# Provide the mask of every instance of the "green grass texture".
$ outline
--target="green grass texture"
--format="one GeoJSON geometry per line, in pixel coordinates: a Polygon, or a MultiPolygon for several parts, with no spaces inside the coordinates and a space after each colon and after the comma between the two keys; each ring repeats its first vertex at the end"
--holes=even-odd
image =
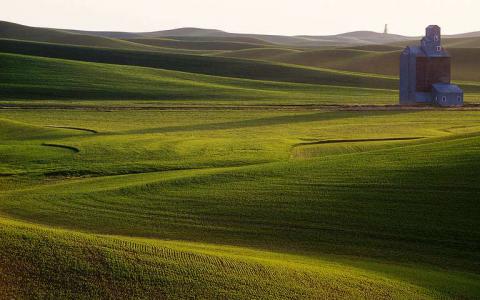
{"type": "Polygon", "coordinates": [[[100,298],[204,298],[265,299],[372,298],[399,299],[478,298],[480,293],[479,260],[480,237],[477,200],[479,192],[480,113],[476,111],[269,111],[252,109],[243,111],[225,110],[158,111],[0,110],[0,271],[1,297],[100,298]]]}
{"type": "MultiPolygon", "coordinates": [[[[348,77],[354,77],[361,81],[361,77],[356,75],[345,75],[331,71],[318,72],[319,78],[324,78],[325,85],[253,80],[205,75],[142,67],[92,63],[0,53],[0,66],[2,70],[0,74],[0,99],[8,100],[82,100],[202,100],[202,103],[220,101],[229,103],[238,102],[298,104],[303,103],[346,104],[395,104],[397,93],[392,90],[326,85],[336,82],[336,77],[346,81],[348,77]]],[[[375,80],[366,78],[365,81],[375,80]]]]}
{"type": "Polygon", "coordinates": [[[147,51],[137,51],[99,48],[40,43],[0,39],[0,52],[38,56],[74,60],[103,63],[140,66],[209,75],[273,81],[319,84],[342,85],[357,87],[396,89],[397,85],[397,79],[391,77],[378,75],[358,74],[349,72],[305,67],[285,64],[239,59],[170,53],[147,51]]]}

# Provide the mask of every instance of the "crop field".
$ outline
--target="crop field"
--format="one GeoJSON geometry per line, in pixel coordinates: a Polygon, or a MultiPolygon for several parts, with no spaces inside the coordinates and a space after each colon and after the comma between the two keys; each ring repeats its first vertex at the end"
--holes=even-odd
{"type": "Polygon", "coordinates": [[[41,284],[43,296],[63,296],[142,297],[148,295],[195,295],[206,298],[222,295],[237,298],[279,298],[295,295],[300,298],[315,298],[328,294],[343,297],[425,298],[452,297],[476,298],[480,290],[478,241],[480,237],[477,200],[479,192],[479,111],[387,111],[381,112],[329,111],[146,111],[10,110],[0,112],[1,159],[0,170],[0,210],[2,214],[0,277],[4,298],[10,295],[41,296],[27,286],[41,284]],[[77,281],[82,281],[82,291],[74,288],[77,281]]]}
{"type": "Polygon", "coordinates": [[[397,60],[401,42],[383,45],[319,47],[274,43],[279,40],[304,41],[301,37],[255,36],[168,36],[169,32],[137,34],[109,32],[92,33],[26,27],[0,21],[0,299],[480,299],[480,79],[478,75],[477,38],[449,39],[455,64],[453,78],[466,91],[464,108],[398,107],[397,60]]]}

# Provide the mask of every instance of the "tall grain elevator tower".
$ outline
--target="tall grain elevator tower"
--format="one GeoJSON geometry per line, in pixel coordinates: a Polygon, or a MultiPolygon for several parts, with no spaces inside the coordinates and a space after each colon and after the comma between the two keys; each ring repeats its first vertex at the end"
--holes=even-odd
{"type": "Polygon", "coordinates": [[[426,28],[426,35],[422,38],[420,46],[409,46],[405,48],[400,57],[400,104],[404,105],[425,104],[432,104],[442,106],[462,106],[464,94],[462,90],[456,85],[451,84],[451,58],[447,51],[441,45],[441,30],[439,26],[435,25],[431,25],[426,28]]]}

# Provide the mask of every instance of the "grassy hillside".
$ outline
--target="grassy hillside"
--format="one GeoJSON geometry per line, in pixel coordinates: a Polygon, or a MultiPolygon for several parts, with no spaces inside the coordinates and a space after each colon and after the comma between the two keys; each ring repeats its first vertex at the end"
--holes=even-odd
{"type": "Polygon", "coordinates": [[[60,112],[56,117],[44,119],[49,112],[2,112],[2,117],[18,123],[3,123],[8,132],[17,130],[19,122],[30,121],[33,125],[66,126],[96,130],[99,134],[77,130],[59,129],[59,137],[34,134],[3,141],[4,164],[16,166],[18,174],[31,175],[41,181],[27,187],[3,192],[2,212],[43,223],[108,233],[165,238],[197,239],[241,245],[341,253],[445,265],[436,255],[440,255],[453,267],[477,270],[475,245],[478,238],[475,198],[478,175],[477,112],[299,112],[141,112],[60,112]],[[292,157],[292,151],[299,147],[315,147],[319,151],[292,157]],[[44,143],[70,146],[80,150],[77,154],[64,149],[48,147],[44,143]],[[353,130],[360,120],[369,131],[357,132],[353,130]],[[418,177],[430,179],[421,189],[417,187],[418,177]],[[314,142],[323,140],[344,141],[324,145],[314,142]],[[448,180],[460,176],[462,180],[452,185],[448,180]],[[52,153],[41,161],[37,160],[42,153],[52,153]],[[392,196],[391,191],[402,189],[402,194],[392,196]],[[70,131],[73,137],[65,137],[65,131],[70,131]],[[300,186],[311,186],[304,193],[300,186]],[[99,204],[102,209],[91,209],[99,204]]]}
{"type": "Polygon", "coordinates": [[[4,52],[76,60],[114,64],[131,65],[180,71],[220,76],[275,81],[334,85],[373,88],[396,88],[398,82],[393,78],[378,76],[368,76],[344,72],[317,69],[281,64],[228,58],[153,52],[92,48],[39,43],[35,43],[5,40],[0,40],[0,52],[4,52]]]}
{"type": "Polygon", "coordinates": [[[389,52],[365,51],[361,50],[345,49],[333,49],[331,50],[326,50],[306,51],[294,53],[290,53],[285,55],[272,57],[274,61],[283,62],[293,64],[336,69],[343,70],[347,70],[366,73],[387,74],[392,75],[398,75],[399,51],[389,52]]]}
{"type": "MultiPolygon", "coordinates": [[[[150,68],[81,62],[28,56],[8,54],[0,54],[0,66],[3,70],[0,74],[0,98],[4,100],[162,100],[170,101],[183,100],[204,100],[200,103],[220,102],[237,103],[243,102],[283,104],[319,103],[336,104],[344,103],[355,104],[368,103],[387,104],[395,103],[396,91],[321,85],[315,85],[262,81],[211,76],[150,68]]],[[[342,74],[327,71],[318,73],[317,79],[324,78],[325,83],[336,82],[334,75],[345,81],[342,74]]]]}
{"type": "Polygon", "coordinates": [[[267,60],[274,60],[275,57],[287,54],[298,53],[304,53],[300,50],[289,49],[285,48],[257,48],[255,49],[250,49],[235,51],[226,51],[214,54],[214,55],[218,56],[236,58],[248,59],[267,60]]]}
{"type": "Polygon", "coordinates": [[[431,298],[443,295],[455,295],[474,296],[478,287],[474,281],[478,278],[459,273],[453,275],[426,268],[412,281],[408,277],[420,272],[408,266],[391,266],[369,261],[329,260],[231,247],[222,247],[204,244],[160,241],[86,235],[64,230],[58,230],[0,219],[1,224],[0,235],[2,242],[0,252],[5,260],[0,260],[0,274],[1,298],[15,297],[34,298],[38,297],[73,298],[186,298],[194,296],[201,298],[216,298],[221,297],[241,299],[283,299],[297,297],[304,299],[315,299],[321,297],[367,298],[382,295],[389,297],[431,298]],[[461,287],[452,289],[444,283],[453,281],[469,289],[461,292],[461,287]]]}
{"type": "Polygon", "coordinates": [[[404,49],[405,48],[400,46],[384,45],[359,45],[361,46],[345,47],[340,49],[351,50],[357,50],[372,51],[381,52],[386,51],[384,52],[395,51],[400,51],[404,49]]]}
{"type": "Polygon", "coordinates": [[[443,43],[445,47],[452,48],[480,48],[480,37],[476,36],[478,37],[452,38],[448,38],[443,40],[442,43],[443,43]]]}
{"type": "Polygon", "coordinates": [[[261,48],[265,46],[263,43],[259,44],[249,43],[245,42],[227,41],[193,41],[177,40],[170,38],[169,39],[165,38],[135,38],[133,39],[128,39],[127,41],[139,44],[169,48],[179,49],[196,50],[239,50],[257,48],[261,48]]]}
{"type": "MultiPolygon", "coordinates": [[[[454,37],[442,37],[442,45],[447,48],[480,48],[480,37],[477,33],[471,36],[467,35],[461,35],[461,34],[454,37]]],[[[397,42],[389,44],[391,46],[404,47],[413,44],[413,45],[418,44],[420,39],[416,39],[418,40],[397,42]]]]}
{"type": "MultiPolygon", "coordinates": [[[[397,91],[393,90],[359,88],[331,85],[318,85],[228,78],[140,67],[92,63],[9,54],[0,54],[0,66],[3,71],[0,75],[0,100],[29,100],[31,105],[31,100],[64,100],[70,102],[89,100],[103,100],[114,101],[131,100],[126,105],[130,105],[132,100],[163,100],[163,102],[192,101],[199,104],[216,103],[243,104],[247,103],[256,104],[266,103],[273,104],[397,104],[397,91]]],[[[478,86],[471,85],[465,99],[469,102],[478,102],[478,86]]],[[[325,84],[331,83],[339,73],[325,71],[325,84]]],[[[365,77],[365,81],[376,80],[365,77]]]]}
{"type": "MultiPolygon", "coordinates": [[[[366,73],[381,74],[393,76],[398,76],[399,72],[399,58],[401,50],[396,47],[388,46],[363,46],[361,47],[347,48],[294,51],[280,49],[276,50],[265,49],[224,52],[216,55],[240,58],[256,59],[300,65],[313,67],[326,68],[348,71],[366,73]]],[[[480,81],[480,76],[478,71],[480,67],[479,60],[475,58],[480,56],[480,49],[472,48],[468,49],[456,48],[447,49],[452,57],[452,75],[454,80],[469,81],[480,81]]]]}
{"type": "Polygon", "coordinates": [[[271,299],[336,297],[341,298],[478,298],[480,291],[479,262],[478,185],[479,113],[474,111],[365,112],[305,111],[120,111],[116,112],[15,110],[0,112],[0,150],[2,154],[0,184],[0,239],[0,281],[2,297],[141,297],[211,298],[220,294],[227,298],[249,299],[255,297],[271,299]]]}
{"type": "Polygon", "coordinates": [[[477,59],[480,55],[480,49],[460,49],[462,48],[455,49],[453,48],[448,50],[452,57],[452,77],[457,78],[463,80],[467,80],[476,81],[480,82],[480,75],[478,71],[480,68],[480,61],[477,59]]]}
{"type": "Polygon", "coordinates": [[[54,29],[39,28],[20,25],[18,24],[0,21],[0,38],[5,39],[21,40],[41,42],[89,46],[96,47],[118,48],[127,49],[147,49],[152,48],[141,44],[137,44],[130,42],[118,39],[87,35],[54,29]]]}
{"type": "Polygon", "coordinates": [[[421,274],[415,276],[415,283],[407,278],[419,271],[407,266],[391,266],[369,261],[328,260],[231,247],[222,247],[204,244],[158,241],[85,235],[69,231],[51,229],[2,219],[0,251],[8,261],[0,261],[0,283],[2,287],[0,296],[7,298],[11,297],[96,298],[155,298],[164,297],[187,298],[193,296],[207,298],[223,297],[241,299],[279,299],[295,297],[306,299],[315,299],[319,297],[344,297],[367,298],[375,296],[425,298],[453,295],[473,296],[476,286],[474,279],[462,273],[451,275],[425,268],[421,274]],[[450,289],[445,283],[454,280],[472,290],[450,289]],[[285,266],[285,260],[291,261],[285,266]],[[74,250],[68,253],[65,249],[74,250]],[[30,268],[36,266],[42,269],[30,268]]]}
{"type": "Polygon", "coordinates": [[[413,38],[394,34],[387,34],[369,31],[355,31],[341,34],[325,36],[300,36],[312,41],[316,41],[319,46],[331,44],[332,45],[347,47],[345,46],[366,45],[380,45],[392,43],[397,42],[407,41],[413,38]]]}
{"type": "Polygon", "coordinates": [[[230,42],[247,43],[261,45],[268,45],[272,46],[272,44],[257,38],[250,37],[246,36],[169,36],[163,38],[169,38],[182,41],[199,42],[230,42]]]}

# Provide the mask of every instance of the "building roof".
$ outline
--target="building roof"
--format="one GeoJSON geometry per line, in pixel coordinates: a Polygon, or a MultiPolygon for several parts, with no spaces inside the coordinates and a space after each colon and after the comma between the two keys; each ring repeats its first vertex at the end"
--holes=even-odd
{"type": "Polygon", "coordinates": [[[441,83],[437,83],[432,85],[432,88],[434,92],[443,93],[463,93],[463,90],[459,87],[457,85],[451,84],[441,83]]]}
{"type": "Polygon", "coordinates": [[[441,28],[437,25],[430,25],[425,29],[429,30],[434,29],[439,29],[441,28]]]}

